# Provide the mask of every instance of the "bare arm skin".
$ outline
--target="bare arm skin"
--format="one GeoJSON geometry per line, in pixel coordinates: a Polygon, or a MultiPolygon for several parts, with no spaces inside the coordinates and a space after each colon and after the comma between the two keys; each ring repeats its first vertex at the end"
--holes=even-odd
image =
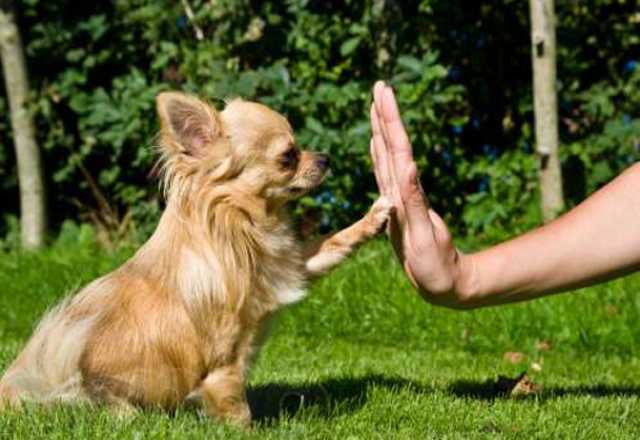
{"type": "Polygon", "coordinates": [[[374,88],[375,101],[371,113],[373,135],[370,149],[380,193],[391,198],[395,208],[389,231],[394,248],[411,282],[428,302],[453,308],[473,308],[526,300],[592,284],[640,270],[640,164],[636,164],[575,208],[555,221],[501,244],[473,254],[465,255],[455,248],[447,226],[431,208],[419,182],[410,144],[402,123],[393,91],[379,81],[374,88]]]}

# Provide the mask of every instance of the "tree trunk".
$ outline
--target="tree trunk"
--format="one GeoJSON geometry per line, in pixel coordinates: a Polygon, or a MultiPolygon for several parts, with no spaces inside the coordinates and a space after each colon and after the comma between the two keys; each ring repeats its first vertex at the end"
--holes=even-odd
{"type": "Polygon", "coordinates": [[[389,28],[386,25],[388,20],[384,18],[387,14],[387,10],[389,7],[388,0],[373,0],[373,11],[374,17],[378,17],[382,25],[382,31],[375,38],[378,43],[378,47],[376,55],[376,65],[380,70],[388,66],[391,56],[389,47],[390,39],[389,31],[385,30],[389,28]]]}
{"type": "Polygon", "coordinates": [[[2,59],[3,70],[7,93],[9,101],[17,163],[20,192],[21,220],[21,236],[22,244],[25,248],[32,249],[43,246],[46,230],[46,208],[43,178],[42,163],[38,146],[36,142],[33,120],[27,109],[29,86],[24,53],[20,36],[11,2],[6,0],[0,0],[0,55],[2,59]]]}
{"type": "Polygon", "coordinates": [[[540,172],[541,206],[544,222],[554,219],[564,208],[561,171],[558,153],[558,123],[556,81],[556,46],[554,0],[530,0],[533,73],[534,79],[534,102],[536,150],[540,160],[540,172]]]}

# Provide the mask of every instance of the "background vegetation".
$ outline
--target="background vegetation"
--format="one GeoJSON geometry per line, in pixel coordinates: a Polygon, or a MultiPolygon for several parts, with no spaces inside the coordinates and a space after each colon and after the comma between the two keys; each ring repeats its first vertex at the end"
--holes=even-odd
{"type": "MultiPolygon", "coordinates": [[[[195,19],[188,19],[181,1],[122,0],[103,2],[20,0],[17,7],[31,75],[32,103],[40,145],[44,150],[50,209],[54,226],[67,219],[98,224],[103,239],[132,232],[146,236],[162,206],[152,174],[154,138],[158,129],[153,96],[162,89],[182,89],[204,96],[221,106],[224,97],[237,96],[263,101],[288,115],[302,145],[331,153],[334,172],[322,190],[302,200],[295,209],[302,217],[327,227],[348,223],[366,208],[375,189],[368,156],[370,87],[377,78],[388,79],[396,88],[432,202],[460,232],[494,238],[528,228],[539,221],[537,197],[536,160],[533,154],[530,43],[527,2],[514,0],[471,2],[459,0],[384,1],[380,0],[306,1],[190,0],[195,19]]],[[[558,30],[558,83],[565,192],[571,206],[640,157],[640,10],[633,0],[595,0],[588,2],[561,0],[557,2],[558,30]]],[[[18,191],[6,100],[0,97],[0,196],[3,217],[0,236],[15,237],[18,191]]]]}

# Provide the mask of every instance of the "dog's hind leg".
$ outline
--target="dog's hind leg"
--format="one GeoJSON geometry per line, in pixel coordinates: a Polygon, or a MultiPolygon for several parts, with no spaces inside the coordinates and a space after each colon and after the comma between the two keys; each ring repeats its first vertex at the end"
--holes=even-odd
{"type": "Polygon", "coordinates": [[[249,427],[251,420],[251,415],[246,396],[245,383],[244,375],[242,369],[236,366],[230,366],[217,369],[208,374],[201,385],[201,396],[206,410],[209,415],[220,420],[244,427],[249,427]]]}
{"type": "Polygon", "coordinates": [[[20,404],[20,393],[16,389],[5,383],[0,382],[0,411],[9,408],[17,408],[20,404]]]}
{"type": "Polygon", "coordinates": [[[139,408],[134,405],[123,398],[114,397],[107,399],[106,404],[108,405],[109,411],[115,416],[120,419],[128,419],[133,417],[139,412],[139,408]]]}

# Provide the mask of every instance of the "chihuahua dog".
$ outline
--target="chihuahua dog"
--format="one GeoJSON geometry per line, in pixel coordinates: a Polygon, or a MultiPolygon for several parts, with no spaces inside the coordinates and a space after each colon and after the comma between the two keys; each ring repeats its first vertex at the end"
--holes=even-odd
{"type": "Polygon", "coordinates": [[[162,173],[167,205],[155,232],[130,260],[113,272],[94,281],[50,311],[39,324],[29,342],[0,380],[0,405],[19,406],[22,401],[44,402],[74,400],[105,403],[125,412],[139,407],[154,406],[171,409],[193,398],[202,402],[205,412],[215,418],[243,425],[250,424],[250,411],[246,400],[245,383],[249,362],[261,344],[267,322],[280,307],[303,299],[307,281],[328,271],[347,257],[356,247],[384,229],[392,205],[381,197],[361,220],[330,237],[303,246],[296,237],[287,216],[286,203],[321,184],[330,163],[327,155],[299,150],[287,119],[263,105],[238,99],[230,101],[222,112],[197,98],[176,92],[163,92],[155,100],[161,124],[160,136],[162,173]]]}

